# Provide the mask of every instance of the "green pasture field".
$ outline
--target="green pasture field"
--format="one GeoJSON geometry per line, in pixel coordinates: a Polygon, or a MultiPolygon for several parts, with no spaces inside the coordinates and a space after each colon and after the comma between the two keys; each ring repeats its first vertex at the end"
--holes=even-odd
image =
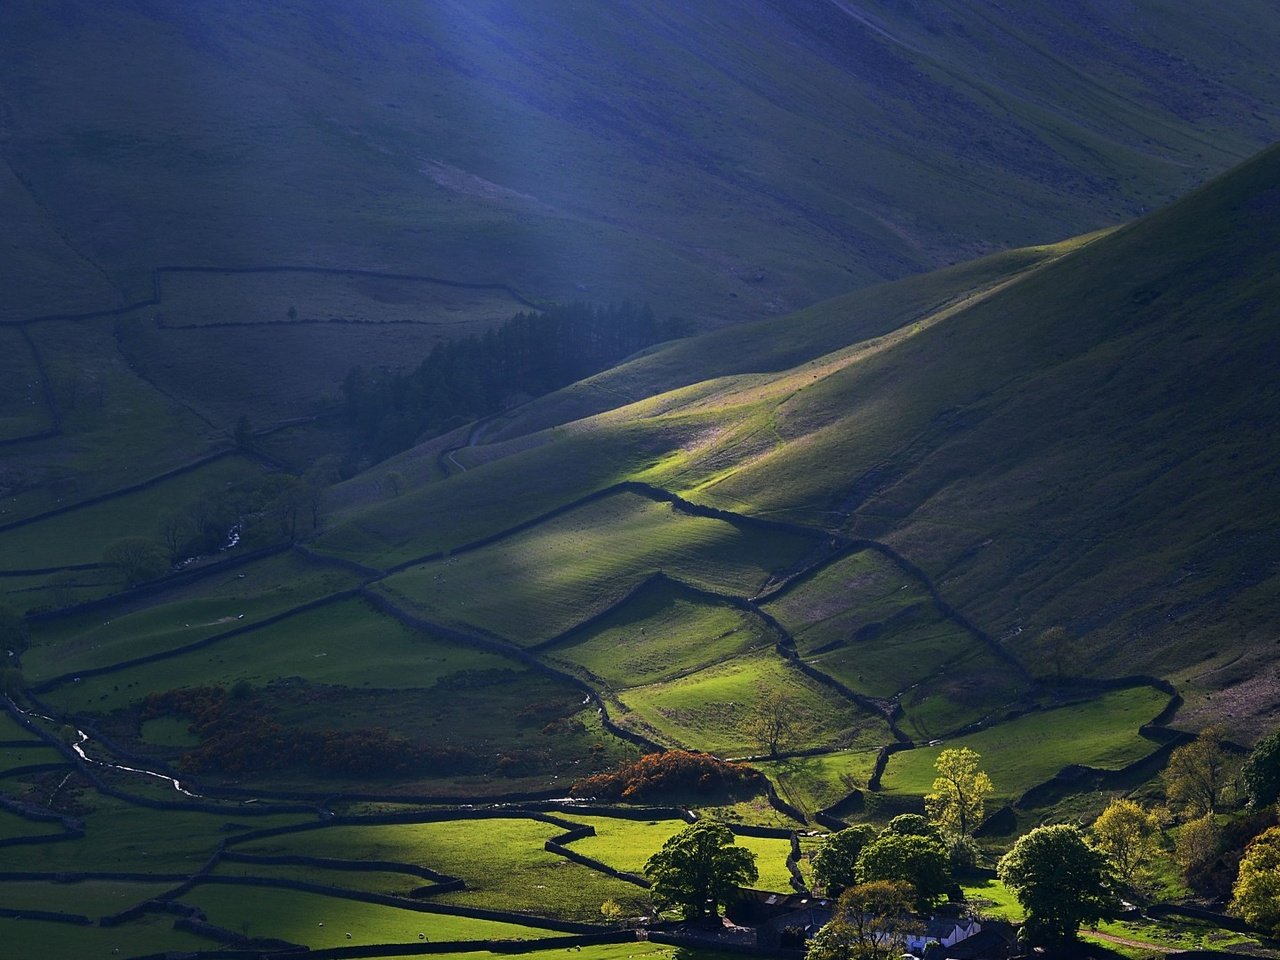
{"type": "Polygon", "coordinates": [[[390,860],[420,865],[466,881],[467,890],[432,898],[437,902],[510,910],[521,913],[587,921],[600,919],[599,906],[605,899],[615,899],[630,912],[642,913],[648,893],[641,888],[544,851],[544,841],[565,831],[558,826],[533,820],[505,818],[396,825],[337,826],[315,831],[251,841],[236,846],[240,852],[265,854],[294,853],[325,857],[390,860]]]}
{"type": "Polygon", "coordinates": [[[679,584],[664,580],[650,585],[588,630],[575,634],[543,651],[548,659],[566,661],[584,668],[612,688],[622,688],[667,680],[772,642],[772,631],[758,618],[735,607],[693,595],[679,584]]]}
{"type": "Polygon", "coordinates": [[[813,544],[805,538],[762,532],[723,521],[682,514],[666,503],[656,503],[638,495],[622,493],[585,506],[490,547],[413,568],[383,581],[381,589],[428,619],[480,627],[525,645],[547,640],[614,603],[647,576],[660,571],[704,589],[741,596],[753,595],[773,576],[805,556],[813,544]]]}
{"type": "Polygon", "coordinates": [[[0,709],[0,740],[36,740],[36,735],[22,725],[5,709],[0,709]]]}
{"type": "MultiPolygon", "coordinates": [[[[579,947],[549,949],[520,954],[533,960],[728,960],[741,955],[724,953],[686,947],[673,947],[650,942],[626,942],[618,944],[590,945],[579,947]]],[[[510,954],[500,954],[478,951],[453,954],[443,953],[431,955],[436,960],[510,960],[510,954]]]]}
{"type": "MultiPolygon", "coordinates": [[[[243,457],[227,456],[192,471],[163,481],[154,486],[0,533],[0,557],[8,569],[45,568],[102,561],[104,548],[119,538],[138,536],[158,538],[157,517],[164,509],[181,509],[202,494],[262,474],[262,467],[243,457]]],[[[139,472],[134,480],[140,481],[147,478],[139,472]]]]}
{"type": "MultiPolygon", "coordinates": [[[[436,552],[452,550],[512,527],[610,485],[630,479],[659,463],[688,438],[688,429],[680,423],[659,419],[610,423],[607,431],[574,425],[498,446],[485,445],[486,461],[463,475],[424,485],[395,498],[388,498],[384,488],[359,477],[336,489],[335,499],[351,501],[311,545],[319,551],[385,568],[436,552]]],[[[396,469],[398,457],[384,462],[387,470],[396,469]]]]}
{"type": "Polygon", "coordinates": [[[1105,693],[1085,702],[1031,713],[936,746],[903,751],[891,756],[883,778],[884,789],[891,793],[921,795],[930,791],[935,774],[934,763],[941,749],[968,747],[982,755],[981,767],[991,775],[997,800],[1013,799],[1034,785],[1048,780],[1066,765],[1081,764],[1103,768],[1118,768],[1153,751],[1153,744],[1139,735],[1137,729],[1158,714],[1168,702],[1168,695],[1150,688],[1142,687],[1105,693]]]}
{"type": "Polygon", "coordinates": [[[406,897],[416,888],[431,885],[431,881],[413,874],[384,871],[346,870],[304,865],[278,865],[251,863],[223,860],[215,867],[214,874],[221,876],[284,878],[352,890],[406,897]]]}
{"type": "Polygon", "coordinates": [[[859,750],[845,750],[814,756],[791,757],[786,759],[752,761],[752,765],[770,778],[783,798],[810,815],[843,799],[856,789],[865,790],[874,767],[878,748],[866,748],[859,750]]]}
{"type": "Polygon", "coordinates": [[[169,882],[163,883],[114,880],[87,879],[70,882],[0,881],[0,906],[12,909],[34,909],[85,915],[94,919],[114,914],[171,890],[176,884],[169,882]]]}
{"type": "MultiPolygon", "coordinates": [[[[52,427],[54,421],[45,398],[40,376],[30,349],[18,330],[0,326],[0,440],[26,436],[52,427]]],[[[8,518],[6,508],[0,511],[0,523],[8,518]]]]}
{"type": "Polygon", "coordinates": [[[334,896],[258,886],[205,883],[182,895],[181,902],[202,908],[212,923],[252,936],[280,938],[315,949],[366,944],[418,942],[420,933],[429,941],[494,939],[498,940],[539,939],[558,935],[556,931],[506,922],[460,917],[356,901],[334,896]]]}
{"type": "Polygon", "coordinates": [[[464,670],[525,670],[498,655],[449,644],[413,631],[358,598],[325,605],[187,653],[62,685],[49,695],[65,710],[105,712],[124,707],[152,692],[205,684],[231,685],[243,679],[258,687],[280,677],[300,677],[311,683],[382,688],[430,688],[441,679],[464,670]]]}
{"type": "Polygon", "coordinates": [[[144,743],[155,746],[181,748],[197,746],[200,738],[190,730],[191,721],[185,717],[163,716],[144,721],[140,729],[140,740],[144,743]]]}
{"type": "Polygon", "coordinates": [[[0,773],[7,770],[30,765],[63,762],[64,757],[51,746],[39,745],[27,747],[10,747],[0,748],[0,773]]]}
{"type": "Polygon", "coordinates": [[[81,817],[85,824],[86,836],[65,842],[15,847],[6,850],[7,869],[46,872],[112,871],[154,873],[193,873],[214,854],[220,842],[237,831],[225,829],[230,822],[244,829],[259,829],[314,820],[314,816],[303,814],[254,815],[230,805],[226,812],[162,811],[136,806],[103,795],[84,793],[80,799],[93,808],[81,817]]]}
{"type": "Polygon", "coordinates": [[[645,863],[671,836],[690,826],[688,822],[678,819],[667,819],[647,821],[617,817],[580,815],[571,811],[562,815],[572,823],[593,826],[597,834],[574,841],[569,845],[574,851],[601,861],[621,871],[642,874],[645,863]]]}
{"type": "Polygon", "coordinates": [[[27,919],[0,918],[0,941],[12,957],[73,958],[80,960],[111,960],[172,952],[178,954],[210,949],[211,940],[190,933],[173,929],[174,915],[161,913],[147,915],[116,927],[105,928],[27,919]]]}
{"type": "Polygon", "coordinates": [[[44,836],[60,836],[65,833],[57,822],[41,822],[28,819],[5,809],[0,809],[0,838],[10,838],[44,836]]]}
{"type": "Polygon", "coordinates": [[[1025,913],[1012,890],[1008,890],[999,879],[985,878],[980,880],[962,880],[960,886],[967,901],[983,915],[1016,923],[1021,922],[1025,913]]]}
{"type": "Polygon", "coordinates": [[[790,841],[786,839],[736,836],[736,844],[749,850],[756,854],[756,866],[760,877],[751,886],[757,889],[785,892],[792,891],[789,872],[786,868],[786,860],[790,853],[790,841]]]}
{"type": "Polygon", "coordinates": [[[228,434],[205,423],[191,410],[155,389],[130,368],[128,359],[120,353],[112,317],[92,320],[44,322],[27,327],[43,360],[62,416],[63,435],[6,453],[10,465],[38,471],[44,492],[29,490],[14,507],[14,515],[28,515],[67,502],[114,490],[193,460],[230,441],[228,434]]]}
{"type": "Polygon", "coordinates": [[[0,600],[19,612],[36,612],[99,598],[117,590],[120,584],[119,574],[112,568],[103,567],[80,571],[63,571],[59,573],[0,577],[0,600]]]}
{"type": "MultiPolygon", "coordinates": [[[[1150,943],[1153,947],[1151,953],[1162,954],[1168,950],[1201,950],[1249,953],[1265,951],[1269,947],[1262,938],[1243,933],[1234,932],[1203,921],[1170,917],[1157,922],[1145,919],[1133,920],[1101,920],[1093,928],[1111,936],[1150,943]]],[[[1106,946],[1117,946],[1097,938],[1089,937],[1086,933],[1085,938],[1106,946]]]]}
{"type": "Polygon", "coordinates": [[[237,323],[233,326],[186,329],[161,328],[141,317],[122,327],[122,343],[145,375],[223,428],[232,429],[241,415],[248,416],[255,427],[266,427],[290,419],[312,415],[341,401],[343,380],[353,366],[411,370],[427,357],[436,343],[483,329],[526,308],[509,299],[480,310],[484,318],[437,325],[410,323],[289,323],[281,310],[281,324],[237,323]]]}
{"type": "Polygon", "coordinates": [[[679,678],[623,691],[616,696],[629,712],[613,717],[619,724],[634,725],[633,717],[671,744],[731,756],[743,756],[761,752],[761,745],[749,737],[743,727],[758,699],[766,692],[778,692],[786,696],[797,732],[784,749],[887,742],[888,733],[882,720],[872,717],[787,664],[780,656],[771,650],[743,655],[679,678]]]}
{"type": "Polygon", "coordinates": [[[223,572],[210,574],[193,583],[143,600],[128,602],[102,610],[32,623],[30,647],[23,655],[24,675],[30,683],[77,670],[111,665],[132,658],[170,650],[276,614],[355,585],[359,578],[349,571],[315,564],[290,553],[271,557],[223,572]]]}

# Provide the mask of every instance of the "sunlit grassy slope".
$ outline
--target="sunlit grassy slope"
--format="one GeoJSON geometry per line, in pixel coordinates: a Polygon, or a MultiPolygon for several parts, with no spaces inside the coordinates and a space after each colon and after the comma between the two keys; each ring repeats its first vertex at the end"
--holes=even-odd
{"type": "Polygon", "coordinates": [[[505,281],[537,297],[645,298],[692,319],[736,320],[786,311],[867,282],[1124,220],[1226,167],[1276,136],[1277,100],[1269,56],[1280,43],[1280,12],[1263,0],[1232,0],[1210,8],[1166,3],[1065,14],[1056,3],[837,4],[813,0],[619,2],[602,7],[557,0],[532,9],[454,0],[424,4],[288,2],[126,7],[74,0],[51,12],[37,0],[14,0],[0,14],[0,35],[11,38],[0,66],[0,206],[15,245],[3,264],[4,317],[110,307],[149,291],[149,270],[160,264],[310,263],[422,272],[451,279],[505,281]]]}
{"type": "MultiPolygon", "coordinates": [[[[425,487],[395,503],[358,509],[320,545],[373,560],[387,556],[384,538],[425,546],[449,538],[447,517],[483,490],[519,490],[494,527],[531,517],[561,502],[545,477],[571,477],[582,493],[628,477],[644,479],[714,506],[880,539],[923,568],[950,603],[970,613],[1043,675],[1052,669],[1038,639],[1045,627],[1063,624],[1072,637],[1072,668],[1106,675],[1141,671],[1172,674],[1194,686],[1224,686],[1249,676],[1272,638],[1275,591],[1267,559],[1277,519],[1268,479],[1275,445],[1278,284],[1280,149],[1272,149],[1171,207],[1121,230],[1033,254],[847,297],[780,321],[746,330],[740,360],[730,359],[731,333],[663,349],[596,379],[591,389],[603,396],[618,377],[620,404],[579,421],[469,449],[472,471],[425,487]],[[723,374],[701,381],[672,372],[700,347],[723,374]],[[922,305],[891,320],[866,321],[892,297],[922,305]],[[646,367],[661,392],[632,403],[646,367]],[[788,333],[808,328],[813,351],[796,350],[788,333]],[[1244,657],[1226,673],[1203,672],[1238,655],[1244,657]]],[[[581,387],[539,405],[577,404],[581,387]]],[[[470,514],[462,521],[473,536],[486,532],[470,514]]],[[[1270,710],[1268,694],[1245,712],[1270,710]]]]}

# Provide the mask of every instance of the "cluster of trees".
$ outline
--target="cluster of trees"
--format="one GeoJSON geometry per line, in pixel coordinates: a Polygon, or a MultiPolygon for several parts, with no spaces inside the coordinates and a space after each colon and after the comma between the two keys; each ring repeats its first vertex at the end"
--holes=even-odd
{"type": "Polygon", "coordinates": [[[103,563],[117,570],[126,588],[161,576],[185,558],[213,553],[226,546],[233,535],[239,545],[261,545],[285,539],[290,541],[321,527],[325,505],[325,489],[337,479],[336,468],[327,460],[318,463],[300,477],[284,473],[272,473],[204,493],[182,507],[160,511],[153,536],[129,536],[112,541],[103,551],[103,563]]]}
{"type": "Polygon", "coordinates": [[[647,754],[632,762],[625,763],[614,769],[581,779],[570,789],[570,795],[576,797],[637,801],[692,794],[718,794],[733,793],[745,788],[754,790],[759,788],[763,778],[759,772],[743,764],[719,760],[709,754],[677,750],[671,750],[661,753],[647,754]]]}
{"type": "Polygon", "coordinates": [[[600,371],[641,348],[685,333],[678,321],[657,321],[648,305],[637,307],[628,302],[607,307],[576,303],[551,307],[539,313],[520,313],[486,334],[442,342],[411,372],[352,368],[341,385],[346,412],[367,455],[377,462],[412,445],[420,436],[437,434],[498,411],[525,397],[539,396],[600,371]]]}

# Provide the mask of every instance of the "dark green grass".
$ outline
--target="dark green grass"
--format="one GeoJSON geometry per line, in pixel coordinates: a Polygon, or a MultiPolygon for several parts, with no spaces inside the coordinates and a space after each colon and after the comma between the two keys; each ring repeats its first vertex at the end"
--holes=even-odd
{"type": "Polygon", "coordinates": [[[645,578],[660,571],[703,588],[748,597],[810,550],[811,542],[803,538],[761,532],[722,521],[688,515],[636,495],[623,493],[585,506],[493,546],[408,570],[386,580],[380,588],[427,619],[481,627],[524,645],[549,639],[615,602],[645,578]]]}
{"type": "Polygon", "coordinates": [[[214,854],[220,841],[236,832],[225,829],[230,821],[250,830],[313,820],[309,815],[279,815],[236,817],[234,806],[225,813],[158,811],[132,805],[105,796],[84,794],[81,799],[92,808],[82,816],[86,833],[82,838],[60,843],[10,848],[6,853],[7,869],[46,872],[111,871],[157,873],[193,873],[214,854]]]}
{"type": "Polygon", "coordinates": [[[935,746],[899,752],[890,758],[882,783],[888,792],[921,795],[931,790],[936,757],[941,750],[967,746],[982,755],[981,767],[992,777],[996,799],[1013,799],[1032,786],[1045,781],[1069,764],[1080,764],[1109,769],[1118,768],[1151,752],[1156,745],[1138,735],[1137,728],[1152,719],[1168,702],[1167,694],[1145,687],[1106,693],[1085,702],[1032,713],[935,746]]]}
{"type": "Polygon", "coordinates": [[[509,910],[523,913],[589,921],[600,918],[598,907],[606,899],[612,898],[632,909],[638,909],[648,895],[639,888],[544,851],[544,841],[564,831],[551,824],[513,818],[401,825],[342,826],[305,834],[253,841],[238,848],[245,852],[269,853],[284,852],[356,859],[385,859],[418,864],[466,880],[467,890],[434,898],[441,902],[509,910]]]}
{"type": "Polygon", "coordinates": [[[276,937],[316,949],[351,945],[418,942],[420,932],[429,941],[490,939],[499,940],[535,939],[557,935],[554,931],[510,923],[444,915],[354,901],[338,897],[281,889],[204,883],[183,896],[182,901],[201,908],[213,923],[251,936],[276,937]]]}
{"type": "MultiPolygon", "coordinates": [[[[102,562],[104,549],[117,539],[140,536],[159,540],[158,515],[166,509],[180,510],[203,494],[222,490],[229,484],[262,476],[262,468],[244,457],[230,456],[161,482],[151,487],[0,533],[0,558],[8,569],[46,568],[77,564],[102,562]]],[[[139,475],[134,478],[139,482],[147,477],[139,475]]]]}
{"type": "Polygon", "coordinates": [[[644,589],[640,594],[585,632],[572,634],[565,642],[551,646],[545,653],[546,657],[580,666],[613,689],[636,686],[668,679],[765,644],[773,639],[758,618],[726,604],[718,604],[692,594],[678,584],[663,580],[644,589]]]}
{"type": "MultiPolygon", "coordinates": [[[[17,330],[0,328],[0,440],[28,436],[53,427],[53,418],[45,398],[38,369],[35,365],[32,353],[25,340],[17,330]]],[[[0,523],[8,517],[7,509],[0,512],[0,523]]]]}
{"type": "Polygon", "coordinates": [[[318,566],[288,554],[258,561],[232,570],[214,573],[194,583],[150,597],[86,614],[57,618],[33,624],[30,649],[23,656],[24,674],[31,682],[79,669],[112,665],[123,660],[169,650],[268,617],[356,584],[358,576],[338,568],[318,566]]]}
{"type": "Polygon", "coordinates": [[[6,810],[0,809],[0,838],[11,838],[45,836],[60,836],[63,832],[60,825],[55,822],[47,822],[33,821],[6,810]]]}
{"type": "Polygon", "coordinates": [[[188,953],[209,949],[209,940],[194,934],[173,929],[173,916],[154,913],[115,927],[105,928],[26,919],[0,918],[0,940],[13,957],[81,958],[88,960],[95,958],[137,957],[169,952],[188,953]]]}
{"type": "Polygon", "coordinates": [[[870,716],[851,703],[840,700],[833,692],[790,666],[772,650],[742,655],[673,680],[633,688],[617,695],[628,711],[614,717],[619,723],[656,731],[665,743],[724,755],[743,756],[768,751],[747,733],[747,720],[762,696],[776,692],[787,699],[796,731],[782,749],[888,742],[884,722],[870,716]]]}
{"type": "Polygon", "coordinates": [[[52,694],[63,709],[109,712],[142,698],[148,693],[204,684],[230,686],[243,679],[259,688],[282,677],[298,677],[310,683],[353,687],[368,686],[384,689],[433,687],[440,679],[465,670],[512,670],[513,664],[497,655],[453,646],[412,631],[360,600],[349,600],[324,606],[185,654],[65,685],[52,694]]]}
{"type": "Polygon", "coordinates": [[[34,909],[85,915],[95,919],[117,913],[173,889],[174,883],[165,883],[110,880],[80,880],[73,882],[6,881],[0,882],[0,905],[12,909],[34,909]]]}
{"type": "Polygon", "coordinates": [[[240,862],[229,860],[222,860],[214,872],[220,876],[250,876],[288,879],[331,886],[345,889],[406,897],[416,888],[430,885],[431,881],[410,873],[383,871],[335,869],[300,865],[278,865],[240,862]]]}

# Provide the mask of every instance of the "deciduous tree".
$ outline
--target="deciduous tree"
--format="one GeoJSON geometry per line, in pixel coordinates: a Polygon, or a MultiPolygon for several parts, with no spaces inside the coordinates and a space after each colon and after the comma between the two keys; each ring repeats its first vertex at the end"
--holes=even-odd
{"type": "Polygon", "coordinates": [[[805,960],[870,960],[900,956],[903,951],[906,936],[920,928],[919,924],[908,918],[914,899],[914,892],[908,883],[877,881],[851,887],[843,892],[838,899],[832,921],[822,928],[809,944],[805,960]]]}
{"type": "Polygon", "coordinates": [[[970,838],[983,819],[986,798],[992,794],[994,788],[989,776],[978,768],[981,756],[970,748],[943,749],[935,762],[936,777],[932,786],[932,792],[925,796],[926,812],[945,834],[970,838]]]}
{"type": "Polygon", "coordinates": [[[159,543],[144,537],[126,537],[114,541],[105,548],[102,558],[107,565],[115,567],[121,571],[126,585],[130,586],[163,575],[167,568],[166,553],[159,543]]]}
{"type": "Polygon", "coordinates": [[[735,844],[735,837],[726,825],[712,821],[701,820],[668,839],[661,849],[650,858],[644,868],[645,875],[651,880],[654,899],[659,907],[675,906],[680,908],[686,919],[698,919],[707,915],[718,916],[719,905],[740,885],[756,881],[758,877],[754,853],[735,844]]]}
{"type": "Polygon", "coordinates": [[[1224,733],[1220,728],[1210,727],[1205,729],[1195,741],[1179,747],[1172,752],[1162,775],[1169,804],[1194,816],[1216,813],[1220,806],[1223,793],[1230,783],[1234,772],[1234,765],[1224,747],[1224,733]]]}
{"type": "Polygon", "coordinates": [[[837,895],[842,891],[855,885],[857,881],[857,860],[863,849],[877,837],[877,830],[869,824],[855,824],[829,835],[811,859],[815,880],[820,883],[829,896],[837,895]]]}
{"type": "Polygon", "coordinates": [[[771,689],[764,691],[746,720],[745,729],[749,736],[773,757],[777,756],[782,746],[794,737],[797,727],[793,706],[781,691],[771,689]]]}
{"type": "Polygon", "coordinates": [[[1238,877],[1233,888],[1232,911],[1253,925],[1267,930],[1280,937],[1280,827],[1271,827],[1250,842],[1240,863],[1238,877]]]}
{"type": "Polygon", "coordinates": [[[1019,838],[1013,847],[998,863],[998,877],[1013,891],[1026,912],[1023,934],[1032,945],[1053,947],[1075,942],[1081,923],[1099,920],[1112,907],[1111,876],[1106,854],[1089,844],[1079,829],[1070,825],[1055,825],[1036,828],[1019,838]]]}
{"type": "Polygon", "coordinates": [[[908,883],[914,888],[917,904],[921,910],[927,909],[952,887],[949,857],[944,845],[937,839],[915,835],[894,834],[886,832],[866,847],[859,856],[857,868],[860,882],[865,883],[882,880],[908,883]]]}
{"type": "Polygon", "coordinates": [[[1242,769],[1242,777],[1251,804],[1255,807],[1263,807],[1276,802],[1280,797],[1280,729],[1259,741],[1251,752],[1242,769]]]}
{"type": "Polygon", "coordinates": [[[1132,887],[1140,880],[1140,876],[1156,853],[1163,819],[1158,812],[1148,810],[1134,801],[1124,798],[1114,798],[1092,826],[1091,831],[1096,846],[1107,854],[1116,873],[1125,883],[1132,887]]]}

